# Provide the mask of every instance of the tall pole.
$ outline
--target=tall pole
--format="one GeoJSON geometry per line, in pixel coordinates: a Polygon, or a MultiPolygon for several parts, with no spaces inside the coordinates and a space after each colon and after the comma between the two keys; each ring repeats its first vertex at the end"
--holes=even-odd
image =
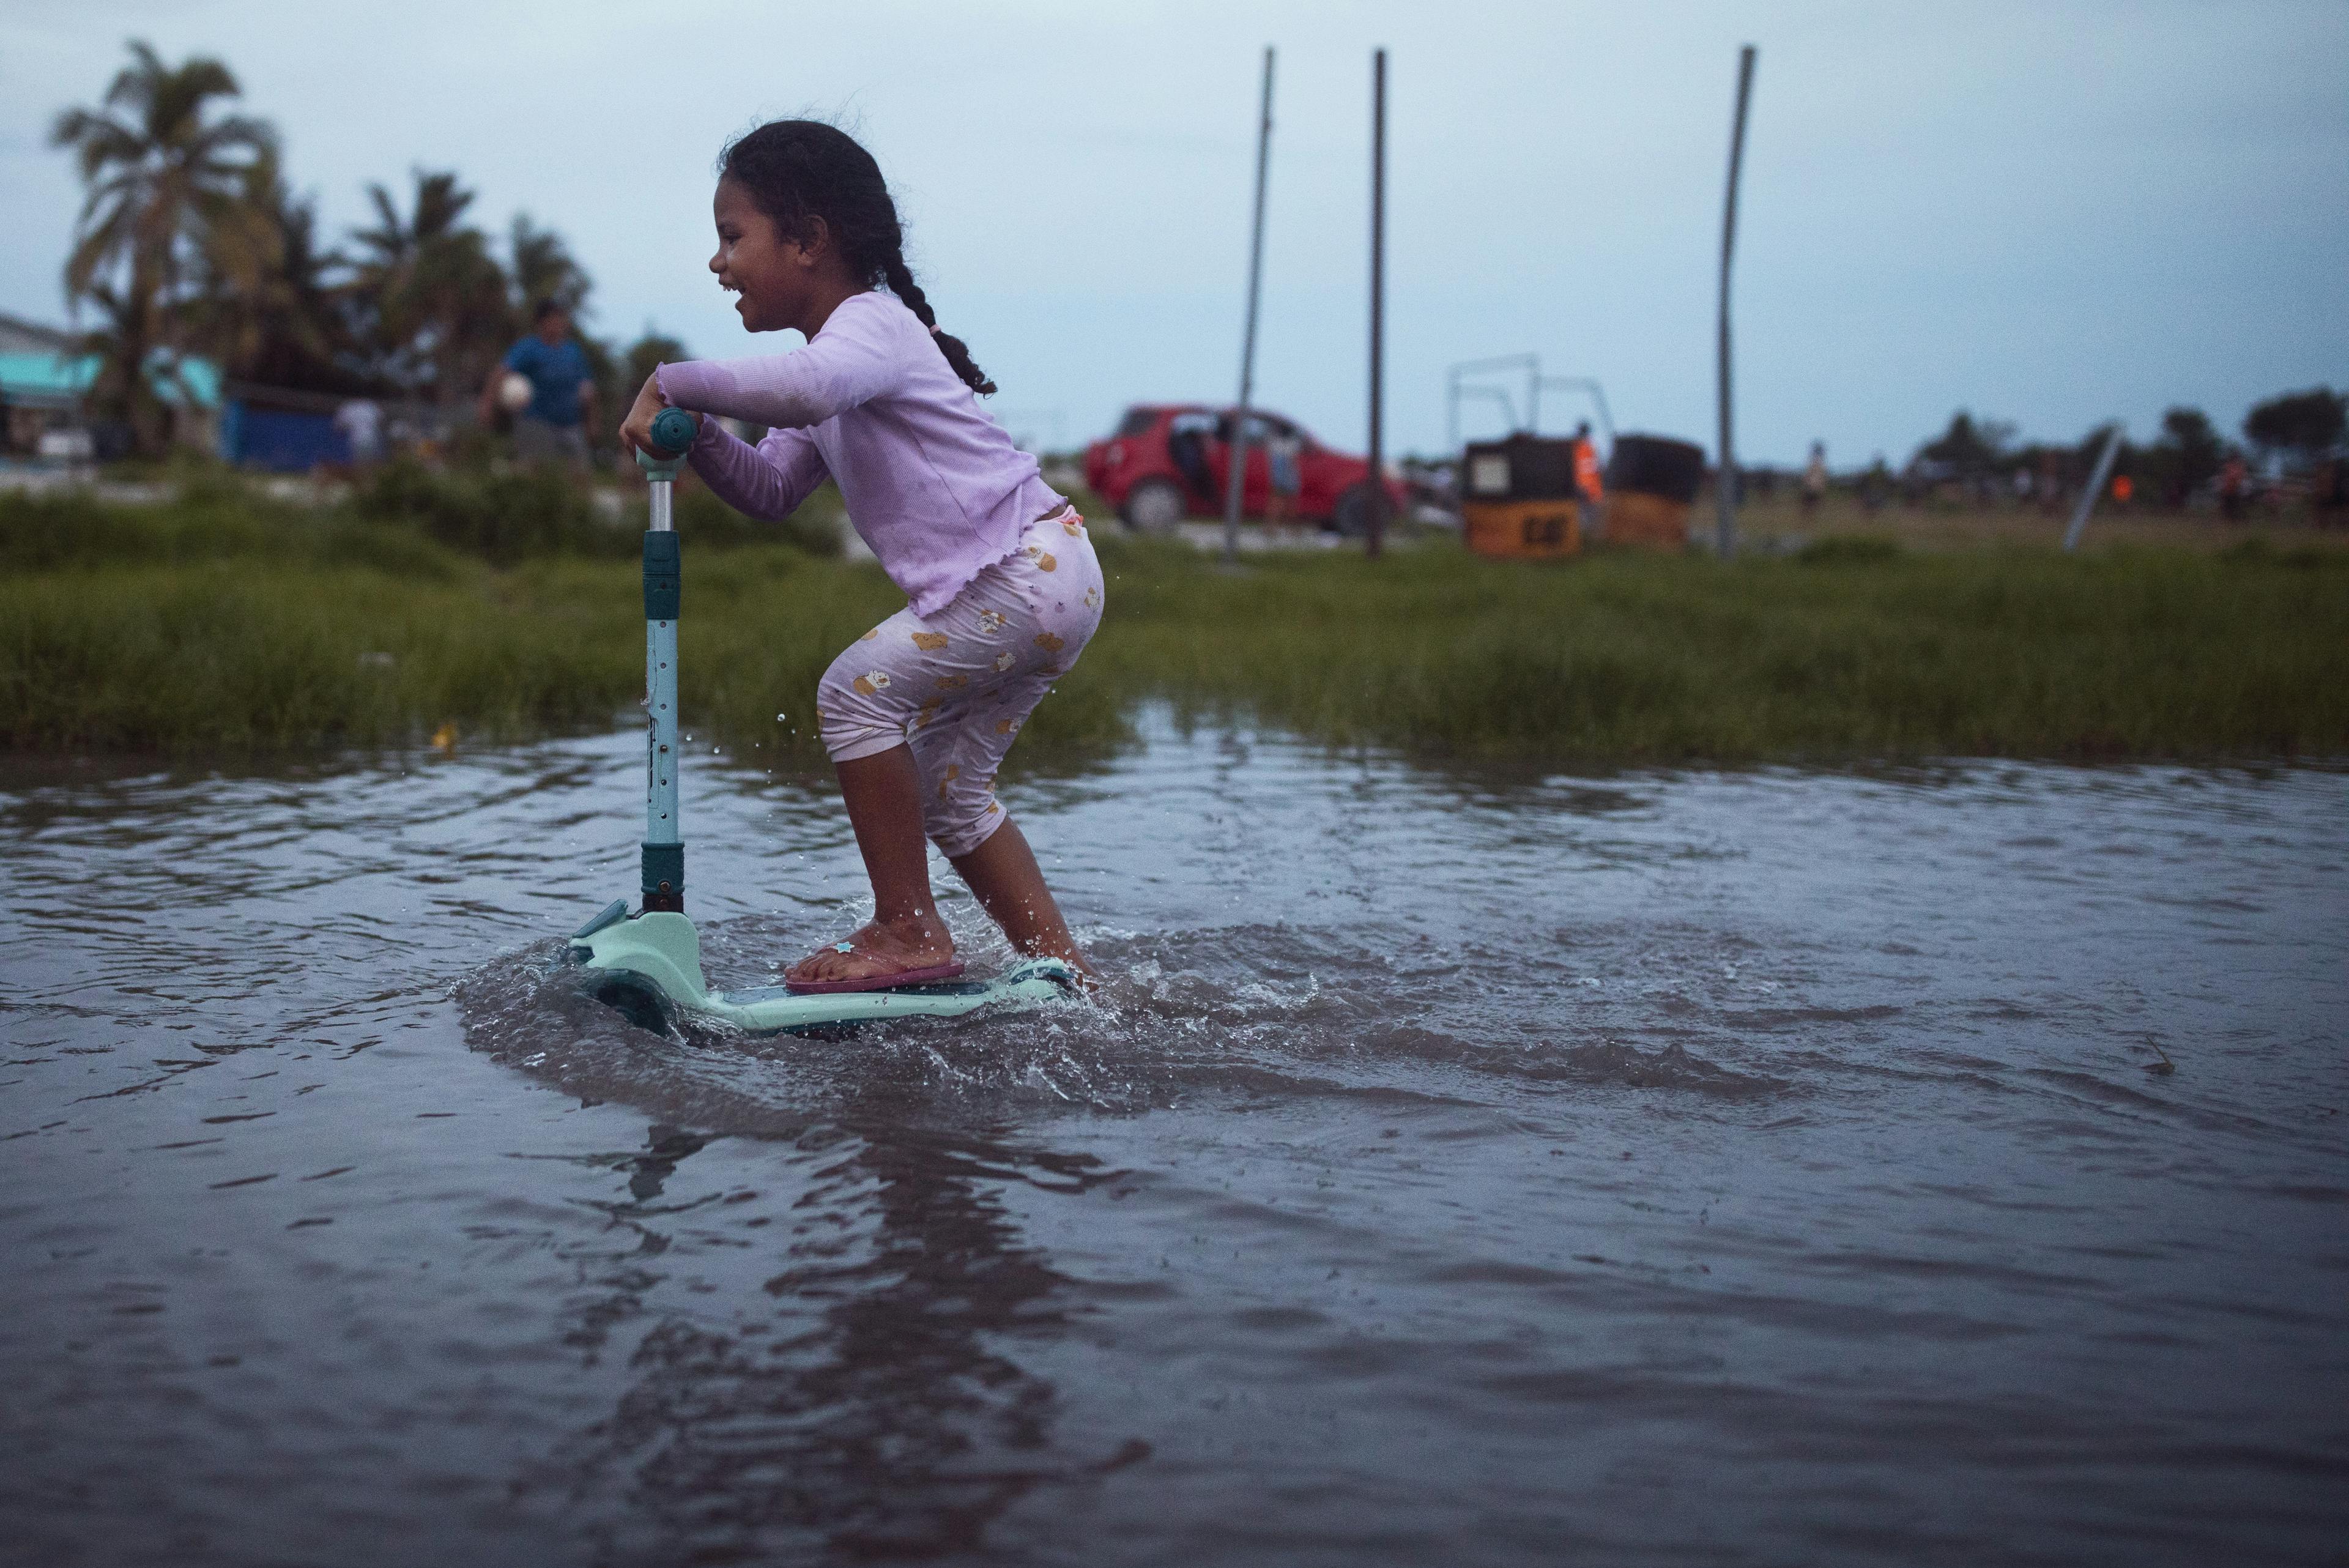
{"type": "Polygon", "coordinates": [[[2063,547],[2066,552],[2075,551],[2114,464],[2125,432],[2125,425],[2116,421],[2080,498],[2064,536],[2063,547]]]}
{"type": "Polygon", "coordinates": [[[1238,400],[1226,444],[1227,470],[1224,558],[1226,565],[1237,565],[1238,527],[1242,506],[1252,385],[1253,355],[1256,337],[1265,216],[1275,52],[1269,45],[1265,49],[1247,296],[1238,400]]]}
{"type": "Polygon", "coordinates": [[[1730,286],[1742,154],[1756,48],[1749,44],[1742,48],[1728,177],[1722,248],[1718,325],[1718,386],[1719,477],[1716,484],[1717,552],[1724,559],[1733,556],[1736,539],[1736,493],[1738,483],[1733,431],[1730,286]]]}
{"type": "Polygon", "coordinates": [[[1386,50],[1380,47],[1373,55],[1372,152],[1370,308],[1369,406],[1368,456],[1372,499],[1366,542],[1366,555],[1374,559],[1381,555],[1385,515],[1382,455],[1382,348],[1386,50]]]}

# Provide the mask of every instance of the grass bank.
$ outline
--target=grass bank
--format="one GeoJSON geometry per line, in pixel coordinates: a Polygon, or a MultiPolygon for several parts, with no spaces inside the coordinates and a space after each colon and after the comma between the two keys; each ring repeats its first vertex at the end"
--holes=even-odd
{"type": "MultiPolygon", "coordinates": [[[[1881,541],[1827,540],[1794,556],[1733,562],[1604,554],[1559,566],[1506,566],[1431,545],[1371,563],[1351,556],[1261,557],[1233,576],[1183,548],[1103,535],[1111,607],[1102,637],[1040,713],[1022,751],[1033,758],[1116,744],[1138,701],[1163,697],[1190,713],[1250,715],[1328,743],[1566,765],[2000,755],[2059,758],[2349,755],[2349,557],[2336,551],[2106,549],[2076,556],[2013,547],[1920,555],[1881,541]]],[[[197,500],[131,516],[93,507],[67,535],[21,502],[0,504],[0,542],[16,566],[0,585],[0,745],[21,750],[226,753],[416,743],[448,723],[467,740],[500,740],[608,723],[641,692],[641,625],[630,529],[613,525],[595,549],[455,545],[413,519],[357,513],[277,516],[251,504],[197,500]]],[[[771,544],[715,549],[688,530],[683,650],[688,728],[732,748],[795,766],[822,761],[806,723],[815,679],[840,647],[903,601],[876,570],[771,544]]]]}
{"type": "MultiPolygon", "coordinates": [[[[1910,548],[1930,552],[2001,547],[2053,548],[2060,545],[2072,514],[2068,504],[2051,512],[2004,498],[1985,505],[1932,498],[1912,505],[1897,500],[1871,512],[1849,490],[1832,490],[1815,512],[1806,514],[1795,486],[1783,483],[1768,497],[1749,497],[1738,509],[1740,548],[1766,553],[1844,535],[1892,537],[1910,548]]],[[[2349,551],[2349,530],[2319,528],[2305,506],[2279,510],[2259,507],[2240,523],[2227,523],[2214,514],[2142,506],[2117,506],[2106,501],[2096,509],[2083,535],[2087,548],[2174,548],[2215,554],[2251,541],[2286,551],[2349,551]]],[[[1693,507],[1693,523],[1700,540],[1713,539],[1716,517],[1709,493],[1693,507]]]]}
{"type": "Polygon", "coordinates": [[[1250,712],[1331,743],[1377,742],[1425,753],[1578,763],[1821,761],[1970,754],[2081,758],[2349,753],[2349,558],[2335,553],[2114,551],[2077,557],[2016,550],[1919,556],[1883,541],[1828,541],[1790,558],[1738,561],[1612,555],[1543,568],[1486,563],[1444,549],[1371,564],[1350,558],[1272,562],[1238,579],[1220,578],[1196,562],[1135,555],[1112,587],[1123,635],[1100,645],[1105,676],[1123,689],[1152,689],[1181,701],[1250,712]]]}

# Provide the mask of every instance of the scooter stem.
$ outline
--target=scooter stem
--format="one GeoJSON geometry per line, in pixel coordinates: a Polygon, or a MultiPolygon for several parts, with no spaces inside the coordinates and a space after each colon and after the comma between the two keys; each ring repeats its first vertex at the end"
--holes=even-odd
{"type": "Polygon", "coordinates": [[[643,593],[647,624],[647,831],[641,846],[642,911],[682,911],[685,879],[678,783],[678,624],[681,607],[680,544],[673,525],[672,486],[678,462],[698,432],[692,415],[671,408],[654,419],[651,435],[656,452],[639,449],[636,456],[649,483],[649,519],[643,549],[643,593]]]}

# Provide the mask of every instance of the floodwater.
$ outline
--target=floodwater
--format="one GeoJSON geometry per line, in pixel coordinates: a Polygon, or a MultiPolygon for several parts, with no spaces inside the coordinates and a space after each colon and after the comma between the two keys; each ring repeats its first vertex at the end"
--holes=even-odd
{"type": "MultiPolygon", "coordinates": [[[[2336,771],[1966,765],[1866,775],[1782,772],[1495,778],[1324,753],[1247,731],[1180,732],[1162,714],[1120,761],[1007,790],[1112,983],[1105,1004],[821,1041],[638,1033],[544,970],[564,932],[631,883],[641,757],[631,733],[472,755],[365,759],[269,777],[20,770],[0,784],[10,930],[0,1004],[0,1558],[72,1563],[2330,1563],[2349,1541],[2349,777],[2336,771]]],[[[828,795],[715,756],[687,780],[691,900],[720,983],[753,983],[855,921],[863,884],[828,795]]],[[[1002,955],[963,899],[948,914],[981,968],[1002,955]]]]}

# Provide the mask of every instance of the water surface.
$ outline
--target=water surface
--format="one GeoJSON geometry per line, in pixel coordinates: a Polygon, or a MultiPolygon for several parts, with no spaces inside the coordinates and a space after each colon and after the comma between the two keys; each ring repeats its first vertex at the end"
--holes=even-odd
{"type": "MultiPolygon", "coordinates": [[[[1132,756],[1008,794],[1112,982],[1107,1005],[811,1042],[636,1032],[545,971],[562,934],[632,881],[640,753],[626,734],[450,758],[357,759],[272,777],[43,768],[0,778],[10,910],[0,1062],[0,1525],[31,1561],[84,1563],[1002,1561],[1006,1563],[2334,1562],[2349,1534],[2349,846],[2338,772],[1961,765],[1867,776],[1782,772],[1569,778],[1469,776],[1154,722],[1132,756]]],[[[835,804],[823,791],[713,756],[688,778],[690,897],[719,983],[756,983],[856,920],[864,889],[835,804]]],[[[1003,954],[961,898],[948,911],[978,968],[1003,954]]]]}

